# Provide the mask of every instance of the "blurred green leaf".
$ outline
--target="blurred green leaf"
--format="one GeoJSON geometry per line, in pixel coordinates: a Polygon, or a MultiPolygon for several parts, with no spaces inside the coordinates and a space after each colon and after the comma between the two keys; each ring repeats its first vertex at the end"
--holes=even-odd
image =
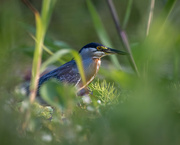
{"type": "Polygon", "coordinates": [[[44,31],[46,31],[47,28],[49,24],[50,20],[53,10],[54,6],[55,6],[56,0],[43,0],[42,7],[41,15],[43,26],[44,31]]]}
{"type": "Polygon", "coordinates": [[[70,105],[72,107],[74,106],[75,100],[74,102],[75,98],[75,88],[66,84],[63,84],[59,82],[56,80],[51,80],[47,82],[48,83],[43,84],[40,90],[40,93],[43,99],[49,104],[55,107],[59,107],[60,109],[64,109],[63,110],[68,108],[69,102],[71,102],[70,105]]]}
{"type": "Polygon", "coordinates": [[[54,62],[58,61],[58,59],[62,57],[64,55],[71,52],[70,51],[69,49],[63,49],[61,50],[60,50],[55,53],[51,56],[44,62],[42,64],[41,68],[41,72],[43,72],[49,65],[54,63],[54,62]]]}
{"type": "Polygon", "coordinates": [[[86,0],[88,8],[92,18],[94,26],[99,37],[99,38],[103,44],[108,46],[112,46],[110,40],[110,39],[104,27],[103,23],[96,10],[92,2],[90,1],[92,0],[86,0]]]}
{"type": "Polygon", "coordinates": [[[56,46],[62,48],[70,48],[70,46],[66,43],[63,41],[56,40],[52,43],[56,46]]]}

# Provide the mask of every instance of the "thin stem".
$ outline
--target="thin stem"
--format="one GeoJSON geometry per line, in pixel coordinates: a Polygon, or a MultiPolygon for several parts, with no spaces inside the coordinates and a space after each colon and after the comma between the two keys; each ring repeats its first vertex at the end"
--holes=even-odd
{"type": "Polygon", "coordinates": [[[41,60],[42,50],[41,46],[42,47],[44,36],[45,33],[43,31],[42,24],[39,12],[36,9],[28,0],[22,0],[30,10],[34,13],[36,21],[36,26],[37,28],[36,33],[37,41],[35,45],[35,48],[33,60],[32,73],[32,77],[30,87],[30,101],[32,104],[35,99],[37,90],[38,80],[38,78],[40,73],[39,69],[40,71],[41,60]]]}
{"type": "Polygon", "coordinates": [[[155,3],[155,0],[151,0],[150,11],[149,12],[149,16],[148,20],[147,27],[146,35],[148,36],[149,34],[150,26],[152,22],[153,16],[154,7],[155,3]]]}
{"type": "Polygon", "coordinates": [[[112,0],[107,0],[108,4],[109,7],[113,18],[114,22],[116,26],[116,28],[118,32],[119,36],[121,39],[122,43],[124,47],[127,51],[129,53],[128,58],[132,67],[139,77],[139,74],[136,64],[132,55],[132,54],[129,43],[127,36],[124,30],[123,31],[120,25],[120,22],[115,8],[112,0]]]}
{"type": "Polygon", "coordinates": [[[52,12],[52,10],[56,0],[50,0],[52,1],[47,0],[43,0],[42,6],[42,10],[41,17],[39,13],[28,0],[22,0],[28,7],[34,13],[36,22],[36,39],[34,55],[33,59],[32,70],[32,77],[30,87],[30,102],[33,103],[35,99],[37,90],[39,75],[40,77],[40,72],[41,60],[43,49],[42,49],[44,41],[44,39],[49,22],[52,12]]]}

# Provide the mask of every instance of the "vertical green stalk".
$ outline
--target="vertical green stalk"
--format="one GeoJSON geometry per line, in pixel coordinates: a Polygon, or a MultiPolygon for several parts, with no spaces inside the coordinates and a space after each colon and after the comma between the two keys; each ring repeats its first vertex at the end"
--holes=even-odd
{"type": "Polygon", "coordinates": [[[30,88],[30,102],[32,103],[34,101],[36,94],[38,82],[38,78],[40,73],[39,70],[41,63],[42,50],[42,46],[44,39],[45,32],[43,30],[42,23],[39,13],[35,13],[36,23],[36,36],[37,42],[35,44],[35,48],[33,60],[32,71],[32,76],[30,88]]]}
{"type": "Polygon", "coordinates": [[[38,83],[38,81],[40,73],[40,69],[42,53],[42,48],[44,41],[44,39],[46,32],[50,19],[54,5],[56,1],[57,0],[43,0],[42,6],[41,17],[39,14],[37,10],[28,2],[29,4],[28,6],[32,9],[33,7],[33,11],[35,15],[36,25],[36,37],[35,48],[33,60],[32,72],[32,76],[30,88],[30,102],[32,103],[34,100],[36,95],[38,83]]]}

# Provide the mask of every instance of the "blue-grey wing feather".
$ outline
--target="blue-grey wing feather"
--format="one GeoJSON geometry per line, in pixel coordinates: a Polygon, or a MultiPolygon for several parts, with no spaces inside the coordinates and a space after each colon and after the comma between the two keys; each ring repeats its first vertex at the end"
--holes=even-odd
{"type": "Polygon", "coordinates": [[[50,79],[54,78],[61,82],[65,82],[70,84],[74,84],[75,85],[80,79],[80,75],[77,68],[76,64],[74,60],[73,60],[69,62],[67,62],[67,63],[52,71],[46,74],[39,79],[39,83],[38,87],[39,87],[45,82],[50,79]]]}

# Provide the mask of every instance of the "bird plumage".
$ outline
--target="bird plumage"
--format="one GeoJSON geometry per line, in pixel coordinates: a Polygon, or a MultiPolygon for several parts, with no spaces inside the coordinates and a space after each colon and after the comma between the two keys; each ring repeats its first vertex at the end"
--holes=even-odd
{"type": "Polygon", "coordinates": [[[83,84],[81,78],[80,74],[78,70],[77,64],[76,64],[75,60],[72,60],[66,63],[54,70],[44,75],[39,79],[38,89],[38,93],[39,95],[39,90],[42,84],[48,80],[54,78],[63,83],[66,83],[71,84],[77,87],[78,91],[79,91],[87,86],[95,77],[99,70],[101,63],[101,57],[111,54],[119,53],[120,54],[125,54],[127,53],[117,50],[106,47],[101,44],[97,43],[90,43],[86,45],[79,51],[79,53],[82,58],[83,67],[86,80],[86,84],[83,84]]]}
{"type": "Polygon", "coordinates": [[[68,62],[54,70],[42,76],[39,80],[39,86],[40,86],[46,81],[52,78],[54,78],[60,81],[61,82],[67,83],[76,84],[77,82],[80,78],[80,74],[79,74],[75,60],[72,60],[68,62]]]}

